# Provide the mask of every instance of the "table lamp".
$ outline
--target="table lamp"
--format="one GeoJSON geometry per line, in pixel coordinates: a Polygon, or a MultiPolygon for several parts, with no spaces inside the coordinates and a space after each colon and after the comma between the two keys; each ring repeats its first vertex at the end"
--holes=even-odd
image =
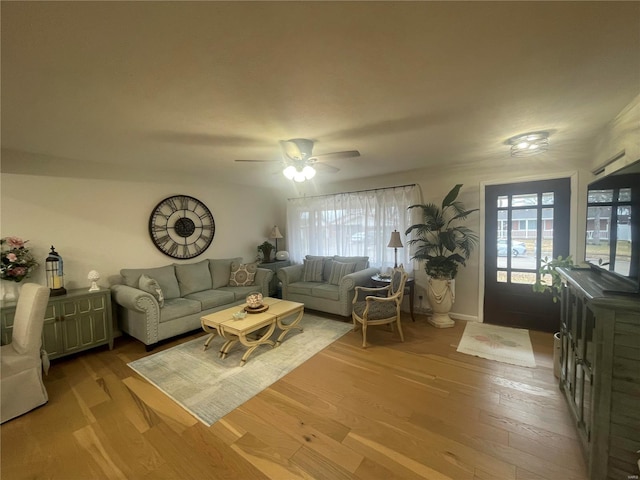
{"type": "Polygon", "coordinates": [[[399,248],[403,248],[403,245],[401,241],[400,234],[397,230],[394,230],[391,235],[391,238],[388,245],[389,248],[394,248],[395,258],[394,268],[398,268],[397,257],[397,249],[399,248]]]}
{"type": "Polygon", "coordinates": [[[278,226],[274,226],[270,234],[270,238],[276,239],[275,240],[275,247],[276,252],[278,252],[278,248],[277,243],[278,239],[284,238],[279,230],[278,226]]]}

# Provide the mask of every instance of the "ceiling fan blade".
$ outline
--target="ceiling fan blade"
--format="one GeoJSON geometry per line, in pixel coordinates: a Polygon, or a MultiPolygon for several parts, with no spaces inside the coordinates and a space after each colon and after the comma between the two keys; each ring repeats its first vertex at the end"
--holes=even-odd
{"type": "Polygon", "coordinates": [[[312,165],[319,173],[335,173],[339,171],[340,171],[340,169],[331,165],[319,162],[317,162],[312,165]]]}
{"type": "Polygon", "coordinates": [[[241,162],[260,163],[268,163],[281,162],[281,160],[267,160],[249,159],[236,159],[235,162],[241,162]]]}
{"type": "Polygon", "coordinates": [[[350,151],[345,151],[333,152],[315,155],[311,158],[347,158],[358,157],[360,156],[360,152],[356,150],[348,150],[350,151]]]}

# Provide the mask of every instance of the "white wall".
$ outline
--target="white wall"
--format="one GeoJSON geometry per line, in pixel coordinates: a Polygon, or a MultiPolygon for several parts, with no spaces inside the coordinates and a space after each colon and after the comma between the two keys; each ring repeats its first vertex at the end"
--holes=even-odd
{"type": "Polygon", "coordinates": [[[45,285],[44,262],[52,244],[64,260],[65,284],[66,289],[88,287],[87,273],[94,268],[101,274],[100,286],[109,286],[109,277],[116,276],[121,268],[162,266],[173,262],[182,263],[196,262],[206,258],[219,258],[241,256],[247,261],[255,261],[258,245],[265,241],[273,225],[284,217],[283,205],[273,191],[255,188],[239,188],[202,181],[198,183],[125,181],[2,173],[0,177],[0,236],[18,236],[28,240],[33,253],[41,263],[31,280],[45,285]],[[148,221],[152,210],[162,199],[177,194],[190,195],[204,202],[212,212],[217,227],[212,245],[200,256],[187,261],[175,260],[163,254],[153,245],[148,232],[148,221]]]}

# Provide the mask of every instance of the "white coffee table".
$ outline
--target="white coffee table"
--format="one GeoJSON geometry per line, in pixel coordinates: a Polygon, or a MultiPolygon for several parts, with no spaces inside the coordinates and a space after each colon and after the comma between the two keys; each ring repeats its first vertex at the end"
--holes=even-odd
{"type": "Polygon", "coordinates": [[[243,309],[246,304],[233,307],[201,317],[201,324],[204,331],[210,334],[204,345],[205,351],[216,334],[227,340],[219,350],[219,356],[224,359],[232,347],[238,342],[248,348],[241,359],[240,366],[244,365],[253,351],[261,345],[268,345],[272,347],[280,345],[287,333],[294,329],[302,331],[302,327],[298,325],[304,313],[304,304],[267,297],[262,302],[270,307],[263,313],[249,313],[242,319],[232,318],[234,313],[243,309]],[[275,342],[270,338],[277,326],[282,331],[275,342]],[[257,338],[248,337],[253,333],[264,328],[268,327],[264,332],[260,332],[257,338]],[[290,321],[283,321],[294,315],[296,316],[290,321]]]}

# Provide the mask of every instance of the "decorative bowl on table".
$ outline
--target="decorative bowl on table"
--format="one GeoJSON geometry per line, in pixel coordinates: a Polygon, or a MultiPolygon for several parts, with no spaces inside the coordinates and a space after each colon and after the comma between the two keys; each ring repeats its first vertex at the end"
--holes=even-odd
{"type": "Polygon", "coordinates": [[[247,312],[242,310],[240,311],[233,313],[233,318],[237,320],[246,318],[247,312]]]}
{"type": "Polygon", "coordinates": [[[258,309],[263,307],[263,297],[262,293],[258,292],[252,292],[247,295],[246,299],[247,307],[250,309],[258,309]]]}

